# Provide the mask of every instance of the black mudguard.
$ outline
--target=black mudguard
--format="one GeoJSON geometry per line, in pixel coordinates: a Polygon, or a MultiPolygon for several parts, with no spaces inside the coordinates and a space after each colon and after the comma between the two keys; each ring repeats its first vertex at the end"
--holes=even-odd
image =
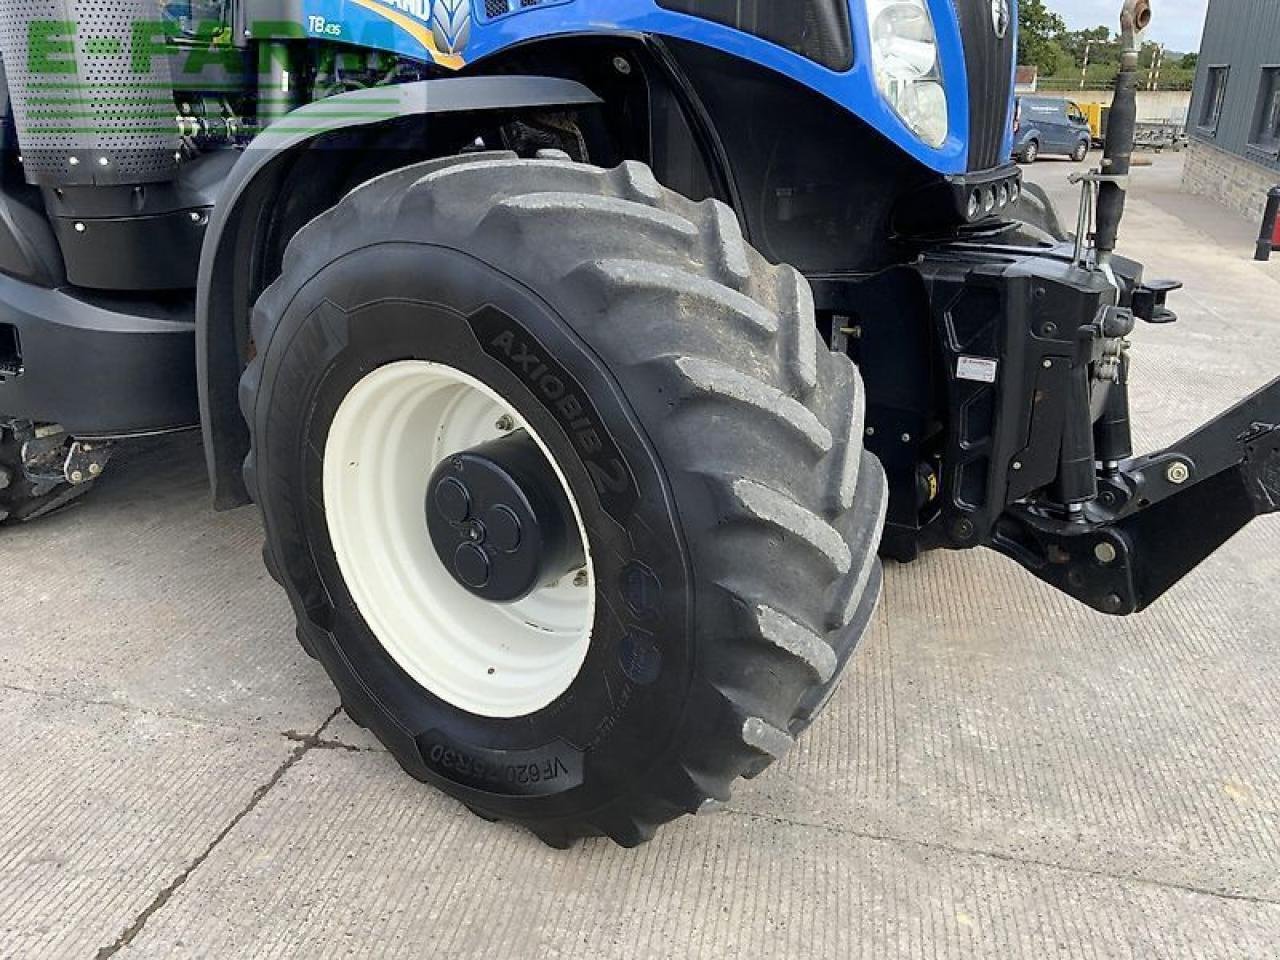
{"type": "Polygon", "coordinates": [[[271,278],[262,276],[260,254],[274,221],[270,215],[294,161],[322,138],[420,116],[549,108],[575,108],[599,104],[599,98],[583,85],[565,79],[530,76],[482,76],[446,78],[350,92],[302,107],[263,133],[251,144],[232,171],[208,229],[200,265],[196,317],[196,349],[200,406],[206,454],[216,509],[228,509],[249,502],[240,471],[249,447],[249,436],[238,405],[238,383],[248,357],[247,328],[254,301],[271,278]]]}

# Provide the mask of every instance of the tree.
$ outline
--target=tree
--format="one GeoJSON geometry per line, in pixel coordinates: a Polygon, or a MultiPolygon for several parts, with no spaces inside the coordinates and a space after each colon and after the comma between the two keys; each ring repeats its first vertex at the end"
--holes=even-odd
{"type": "Polygon", "coordinates": [[[1090,63],[1110,62],[1118,58],[1118,47],[1112,40],[1111,30],[1104,25],[1091,29],[1065,32],[1057,38],[1060,46],[1072,59],[1077,67],[1083,66],[1086,50],[1088,50],[1090,63]]]}
{"type": "Polygon", "coordinates": [[[1054,40],[1065,32],[1065,23],[1062,17],[1046,8],[1044,0],[1023,0],[1019,5],[1019,64],[1034,65],[1047,74],[1052,74],[1058,67],[1061,53],[1054,40]]]}
{"type": "Polygon", "coordinates": [[[1051,40],[1048,44],[1042,59],[1038,65],[1042,76],[1053,76],[1073,72],[1074,63],[1072,55],[1064,49],[1058,40],[1051,40]]]}
{"type": "Polygon", "coordinates": [[[1196,70],[1198,66],[1199,56],[1198,52],[1186,53],[1182,58],[1179,65],[1184,70],[1196,70]]]}

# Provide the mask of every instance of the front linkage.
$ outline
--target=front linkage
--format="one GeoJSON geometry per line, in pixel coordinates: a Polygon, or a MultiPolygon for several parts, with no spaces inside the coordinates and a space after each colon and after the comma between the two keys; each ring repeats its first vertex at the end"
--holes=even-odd
{"type": "Polygon", "coordinates": [[[1068,517],[1039,501],[1013,505],[1002,515],[993,532],[992,543],[1046,581],[1096,609],[1113,614],[1127,614],[1144,609],[1256,517],[1280,511],[1280,382],[1279,378],[1179,442],[1159,452],[1104,466],[1097,476],[1098,494],[1068,517]]]}
{"type": "MultiPolygon", "coordinates": [[[[1133,456],[1129,409],[1129,337],[1139,320],[1159,324],[1177,320],[1165,301],[1180,283],[1144,281],[1141,266],[1114,255],[1125,200],[1134,136],[1137,35],[1150,20],[1150,0],[1128,0],[1121,21],[1129,51],[1122,63],[1102,169],[1076,179],[1084,185],[1076,238],[1057,235],[1057,246],[1027,247],[1024,227],[982,243],[952,244],[929,252],[915,268],[929,303],[925,328],[941,347],[938,408],[946,425],[931,432],[926,416],[891,403],[871,409],[871,432],[890,424],[870,445],[886,462],[898,495],[885,538],[885,552],[908,560],[921,548],[990,546],[1011,557],[1045,581],[1104,614],[1131,614],[1147,607],[1254,518],[1280,510],[1280,378],[1172,446],[1147,456],[1133,456]],[[1096,201],[1096,227],[1092,249],[1086,244],[1096,201]],[[901,446],[914,435],[920,438],[906,453],[901,446]]],[[[875,337],[854,347],[867,369],[875,363],[875,337]]],[[[877,278],[872,288],[917,283],[899,276],[877,278]]]]}
{"type": "Polygon", "coordinates": [[[1169,323],[1175,319],[1164,300],[1176,284],[1143,281],[1140,265],[1113,257],[1111,273],[1080,265],[1069,242],[1051,249],[972,243],[950,245],[927,254],[913,269],[893,271],[855,287],[831,280],[816,285],[838,326],[853,321],[850,350],[863,366],[869,384],[868,445],[884,462],[894,490],[883,548],[886,554],[907,561],[926,549],[993,546],[1047,582],[1102,612],[1128,615],[1149,605],[1256,516],[1280,510],[1280,379],[1165,450],[1135,458],[1130,433],[1128,339],[1138,322],[1169,323]],[[901,317],[877,305],[901,301],[915,288],[924,304],[916,335],[940,344],[936,367],[913,371],[882,362],[889,343],[905,329],[901,317]],[[847,320],[857,300],[863,308],[856,321],[847,320]],[[920,384],[932,381],[933,400],[920,384]]]}
{"type": "MultiPolygon", "coordinates": [[[[1095,380],[1112,380],[1091,431],[1083,424],[1062,430],[1060,504],[1044,503],[1042,498],[1010,504],[992,531],[992,545],[1016,559],[1042,579],[1104,613],[1127,614],[1144,609],[1257,516],[1280,511],[1280,378],[1180,441],[1158,453],[1132,458],[1128,410],[1128,364],[1124,339],[1136,315],[1152,323],[1176,319],[1163,302],[1175,284],[1142,285],[1133,277],[1117,284],[1128,307],[1103,307],[1094,326],[1079,329],[1079,343],[1095,346],[1088,363],[1074,363],[1071,375],[1077,383],[1092,370],[1095,380]],[[1078,488],[1070,491],[1072,465],[1081,464],[1078,488]],[[1115,352],[1098,344],[1116,343],[1111,334],[1120,338],[1115,352]]],[[[1134,145],[1138,36],[1151,20],[1150,0],[1128,0],[1120,18],[1125,45],[1101,172],[1096,177],[1098,211],[1092,268],[1116,283],[1116,243],[1134,145]]],[[[1087,212],[1094,184],[1085,182],[1081,210],[1087,212]]],[[[1077,255],[1084,238],[1077,236],[1077,255]]]]}
{"type": "Polygon", "coordinates": [[[934,291],[934,317],[948,372],[944,388],[951,424],[938,459],[942,483],[936,513],[917,535],[920,545],[963,548],[987,544],[1012,557],[1042,579],[1096,609],[1111,614],[1130,614],[1148,606],[1253,518],[1280,510],[1280,379],[1266,387],[1179,442],[1156,453],[1134,457],[1130,430],[1128,337],[1138,321],[1168,323],[1174,318],[1164,303],[1170,284],[1142,284],[1139,266],[1118,258],[1113,261],[1120,291],[1097,269],[1082,270],[1065,249],[993,264],[998,248],[977,247],[927,259],[920,269],[934,291]]]}

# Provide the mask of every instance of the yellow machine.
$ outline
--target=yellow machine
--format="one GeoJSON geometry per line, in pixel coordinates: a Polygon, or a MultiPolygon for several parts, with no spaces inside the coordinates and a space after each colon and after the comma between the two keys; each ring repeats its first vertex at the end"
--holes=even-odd
{"type": "Polygon", "coordinates": [[[1109,111],[1109,106],[1102,103],[1081,103],[1077,102],[1076,105],[1087,119],[1089,124],[1094,146],[1100,146],[1104,139],[1106,122],[1109,111]]]}

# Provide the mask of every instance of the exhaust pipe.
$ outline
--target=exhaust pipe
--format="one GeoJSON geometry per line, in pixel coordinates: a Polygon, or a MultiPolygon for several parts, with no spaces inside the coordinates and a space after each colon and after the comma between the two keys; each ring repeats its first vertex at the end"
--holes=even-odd
{"type": "Polygon", "coordinates": [[[1122,54],[1104,150],[1097,206],[1095,243],[1098,266],[1105,268],[1110,264],[1117,242],[1120,224],[1125,209],[1127,182],[1131,169],[1136,134],[1138,69],[1140,48],[1140,36],[1152,20],[1151,0],[1126,0],[1121,13],[1122,54]]]}

